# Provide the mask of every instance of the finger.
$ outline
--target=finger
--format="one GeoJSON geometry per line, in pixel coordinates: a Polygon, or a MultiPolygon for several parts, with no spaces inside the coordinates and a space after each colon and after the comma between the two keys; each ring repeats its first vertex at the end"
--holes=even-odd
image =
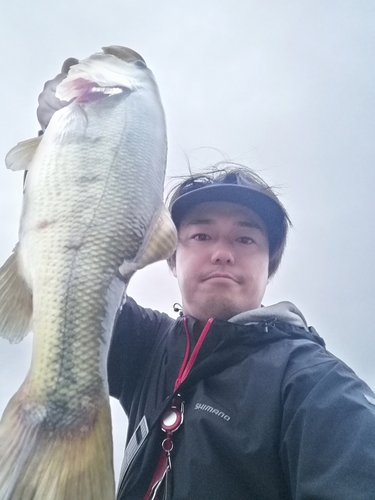
{"type": "Polygon", "coordinates": [[[43,92],[55,92],[58,85],[65,79],[67,75],[62,73],[59,73],[56,77],[51,80],[49,80],[45,83],[43,88],[43,92]]]}
{"type": "Polygon", "coordinates": [[[37,117],[43,131],[46,128],[54,112],[60,109],[65,105],[57,98],[55,94],[57,85],[67,76],[60,74],[52,80],[47,81],[42,92],[38,97],[37,117]]]}
{"type": "Polygon", "coordinates": [[[69,59],[65,60],[63,64],[61,69],[61,73],[63,73],[67,74],[71,66],[78,64],[78,59],[74,58],[67,58],[69,59]]]}
{"type": "Polygon", "coordinates": [[[70,68],[74,65],[78,63],[78,59],[74,58],[69,58],[62,64],[61,72],[54,78],[46,82],[42,92],[39,96],[38,99],[37,118],[43,130],[45,130],[54,112],[65,106],[67,102],[59,100],[56,96],[56,90],[59,84],[66,78],[70,68]]]}

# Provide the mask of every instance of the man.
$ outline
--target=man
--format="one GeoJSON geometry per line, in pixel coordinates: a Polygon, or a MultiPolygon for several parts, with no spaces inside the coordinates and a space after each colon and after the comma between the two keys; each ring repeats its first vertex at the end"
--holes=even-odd
{"type": "MultiPolygon", "coordinates": [[[[301,313],[289,302],[261,308],[263,296],[269,279],[277,271],[284,249],[289,221],[286,211],[269,186],[249,170],[228,166],[224,170],[186,179],[174,192],[170,204],[171,214],[178,230],[178,247],[169,264],[178,281],[182,298],[182,314],[176,321],[165,314],[140,307],[129,297],[121,312],[114,332],[108,360],[110,394],[119,399],[129,419],[129,434],[118,495],[118,499],[243,499],[264,500],[297,499],[361,500],[375,498],[375,395],[345,364],[326,351],[323,341],[313,329],[308,327],[301,313]]],[[[57,105],[53,100],[54,87],[64,75],[48,83],[40,97],[38,116],[44,129],[57,105]]]]}

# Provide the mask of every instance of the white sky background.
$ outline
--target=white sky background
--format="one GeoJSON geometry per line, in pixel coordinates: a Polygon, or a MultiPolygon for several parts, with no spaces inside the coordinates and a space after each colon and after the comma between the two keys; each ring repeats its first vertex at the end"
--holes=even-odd
{"type": "MultiPolygon", "coordinates": [[[[277,185],[294,224],[282,268],[271,283],[265,301],[266,305],[282,300],[293,301],[325,339],[328,349],[347,363],[371,386],[375,388],[375,299],[374,169],[375,107],[375,3],[370,0],[284,0],[164,0],[105,1],[67,0],[63,2],[17,0],[2,2],[0,29],[2,56],[0,90],[1,127],[0,152],[1,159],[17,142],[35,136],[38,128],[35,116],[37,97],[46,81],[59,72],[62,62],[69,56],[84,58],[104,46],[113,44],[129,46],[142,55],[156,76],[167,116],[169,147],[167,176],[187,174],[186,154],[194,168],[200,169],[225,157],[252,166],[272,185],[277,185]]],[[[164,262],[137,273],[128,291],[140,304],[173,314],[172,304],[179,300],[177,287],[164,262]]],[[[22,194],[22,173],[8,172],[3,164],[0,173],[0,262],[8,257],[16,241],[22,194]]],[[[0,413],[23,380],[29,366],[31,338],[16,346],[0,339],[0,413]]],[[[115,464],[117,472],[121,462],[127,422],[118,405],[114,405],[115,464]]]]}

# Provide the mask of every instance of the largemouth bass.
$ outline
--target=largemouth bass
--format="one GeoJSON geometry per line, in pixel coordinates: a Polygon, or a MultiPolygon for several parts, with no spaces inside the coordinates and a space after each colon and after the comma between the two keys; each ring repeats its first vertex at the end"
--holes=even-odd
{"type": "Polygon", "coordinates": [[[168,257],[176,246],[176,232],[162,201],[167,149],[165,120],[158,89],[153,76],[141,56],[126,47],[110,46],[71,67],[68,76],[57,88],[57,98],[71,103],[54,114],[43,136],[18,144],[6,157],[7,166],[13,170],[28,169],[18,243],[13,253],[0,270],[0,335],[18,343],[32,328],[33,334],[33,350],[31,366],[26,379],[5,410],[0,425],[0,500],[112,500],[114,496],[111,425],[106,368],[106,362],[110,336],[130,278],[135,271],[152,262],[168,257]]]}

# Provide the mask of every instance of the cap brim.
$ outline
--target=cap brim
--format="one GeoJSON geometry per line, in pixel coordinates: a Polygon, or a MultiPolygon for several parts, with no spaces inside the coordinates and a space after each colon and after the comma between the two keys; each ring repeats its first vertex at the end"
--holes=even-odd
{"type": "Polygon", "coordinates": [[[212,184],[188,192],[176,199],[171,208],[171,216],[177,228],[178,228],[184,216],[195,206],[201,203],[208,202],[229,202],[243,205],[253,210],[261,217],[265,224],[269,241],[270,248],[271,252],[281,244],[285,235],[285,228],[286,224],[284,212],[277,202],[267,195],[250,187],[233,184],[212,184]]]}

